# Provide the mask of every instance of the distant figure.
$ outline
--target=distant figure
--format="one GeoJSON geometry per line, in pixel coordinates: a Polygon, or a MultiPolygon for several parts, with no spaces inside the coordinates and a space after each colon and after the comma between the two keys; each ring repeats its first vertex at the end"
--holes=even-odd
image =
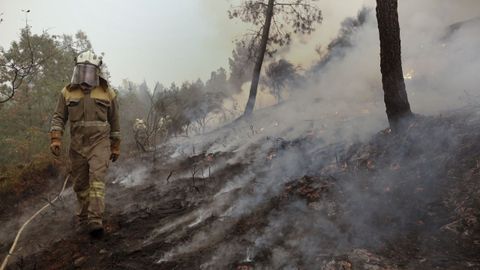
{"type": "Polygon", "coordinates": [[[147,126],[144,120],[142,119],[136,118],[133,127],[134,135],[136,143],[138,149],[144,152],[146,152],[148,148],[148,139],[147,126]]]}
{"type": "Polygon", "coordinates": [[[109,88],[107,81],[101,71],[102,59],[89,50],[77,56],[71,83],[62,89],[55,112],[52,119],[50,132],[51,144],[50,148],[54,155],[59,156],[60,152],[61,140],[66,122],[70,121],[71,144],[69,154],[72,166],[71,176],[74,182],[74,190],[77,196],[78,204],[78,232],[88,232],[95,237],[103,235],[104,229],[103,225],[105,186],[105,179],[110,160],[115,162],[120,154],[120,140],[119,109],[115,91],[109,88]]]}

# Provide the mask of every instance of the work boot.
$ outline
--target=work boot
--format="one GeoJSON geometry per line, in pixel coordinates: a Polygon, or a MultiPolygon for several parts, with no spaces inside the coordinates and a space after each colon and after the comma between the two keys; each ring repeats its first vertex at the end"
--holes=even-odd
{"type": "Polygon", "coordinates": [[[88,231],[88,224],[86,220],[86,218],[79,218],[77,217],[75,225],[75,229],[76,233],[80,235],[81,234],[86,234],[88,231]]]}
{"type": "Polygon", "coordinates": [[[92,222],[88,224],[88,230],[91,237],[96,238],[100,238],[103,236],[104,230],[103,225],[100,223],[96,222],[92,222]]]}

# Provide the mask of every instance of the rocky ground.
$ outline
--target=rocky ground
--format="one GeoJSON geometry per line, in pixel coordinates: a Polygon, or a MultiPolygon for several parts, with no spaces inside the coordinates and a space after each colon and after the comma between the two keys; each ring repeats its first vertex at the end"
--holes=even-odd
{"type": "MultiPolygon", "coordinates": [[[[364,141],[326,143],[320,130],[292,138],[261,136],[249,144],[240,143],[232,147],[215,147],[226,142],[209,133],[211,140],[196,149],[175,153],[179,148],[171,144],[160,150],[154,165],[150,154],[130,157],[113,166],[107,194],[106,236],[99,240],[75,234],[72,213],[74,197],[70,190],[44,215],[39,218],[25,233],[8,269],[312,269],[335,270],[362,269],[480,269],[480,195],[480,115],[474,107],[436,117],[417,117],[405,132],[395,135],[387,129],[364,141]]],[[[0,220],[5,224],[0,249],[2,256],[8,250],[17,227],[49,193],[52,197],[62,181],[52,180],[52,189],[33,197],[10,213],[3,211],[0,220]]],[[[4,200],[4,205],[15,201],[4,200]]]]}

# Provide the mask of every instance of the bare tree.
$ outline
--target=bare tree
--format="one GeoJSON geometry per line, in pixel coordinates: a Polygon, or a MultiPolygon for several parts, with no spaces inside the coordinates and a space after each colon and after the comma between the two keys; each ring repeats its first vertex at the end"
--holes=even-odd
{"type": "Polygon", "coordinates": [[[25,83],[31,81],[31,77],[41,69],[41,65],[50,58],[53,56],[51,55],[37,55],[32,45],[31,36],[31,28],[29,24],[27,15],[31,10],[22,10],[25,14],[25,27],[21,33],[22,38],[26,44],[13,44],[20,49],[18,49],[19,54],[11,54],[4,51],[3,48],[0,48],[0,104],[5,103],[12,99],[19,88],[25,83]]]}
{"type": "Polygon", "coordinates": [[[240,6],[232,8],[229,12],[230,19],[238,18],[245,22],[253,23],[257,27],[243,42],[250,49],[252,57],[255,57],[255,64],[253,72],[249,98],[246,105],[244,115],[247,116],[251,114],[254,108],[262,66],[266,53],[272,55],[276,52],[274,45],[281,47],[291,43],[292,33],[305,34],[310,34],[315,30],[314,23],[321,23],[322,19],[322,14],[319,8],[313,4],[314,0],[291,0],[287,1],[275,0],[248,0],[243,2],[240,6]]]}
{"type": "Polygon", "coordinates": [[[400,29],[398,15],[398,0],[377,0],[377,6],[376,10],[380,37],[381,61],[381,66],[382,80],[384,92],[384,98],[386,106],[386,111],[390,126],[394,130],[398,129],[398,125],[401,119],[408,117],[412,115],[406,91],[402,66],[401,53],[400,29]]]}
{"type": "MultiPolygon", "coordinates": [[[[27,57],[22,61],[16,61],[12,59],[7,58],[4,50],[0,51],[0,68],[1,76],[0,80],[3,84],[2,90],[0,94],[0,104],[6,102],[10,100],[14,97],[16,90],[20,88],[28,77],[34,74],[37,70],[40,65],[40,59],[37,59],[31,46],[30,38],[29,37],[29,33],[27,33],[28,39],[27,37],[28,48],[27,57]]],[[[29,32],[29,28],[25,30],[29,32]]]]}
{"type": "Polygon", "coordinates": [[[146,122],[147,124],[147,140],[149,144],[153,144],[153,148],[154,156],[157,149],[157,143],[158,137],[164,133],[165,126],[168,116],[163,112],[158,110],[157,103],[164,88],[160,83],[156,83],[152,94],[149,95],[150,101],[150,108],[148,113],[146,122]]]}
{"type": "Polygon", "coordinates": [[[0,67],[2,76],[7,78],[2,78],[2,82],[4,82],[0,96],[1,96],[0,103],[4,103],[10,100],[14,97],[16,90],[21,87],[26,77],[31,74],[34,67],[34,63],[24,66],[13,62],[8,60],[0,55],[0,67]]]}

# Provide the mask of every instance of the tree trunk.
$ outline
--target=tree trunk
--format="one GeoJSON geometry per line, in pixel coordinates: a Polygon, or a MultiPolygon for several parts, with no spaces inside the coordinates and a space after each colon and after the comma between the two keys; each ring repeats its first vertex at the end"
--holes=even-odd
{"type": "Polygon", "coordinates": [[[381,61],[381,66],[382,80],[384,92],[384,99],[386,107],[386,111],[389,122],[392,129],[396,130],[401,119],[411,116],[412,114],[408,100],[402,67],[401,52],[400,27],[398,17],[398,0],[377,0],[377,9],[376,7],[378,25],[380,37],[381,61]]]}
{"type": "Polygon", "coordinates": [[[265,16],[265,22],[263,27],[263,31],[260,45],[258,54],[255,65],[250,89],[249,98],[246,105],[244,115],[246,116],[250,115],[253,111],[255,104],[258,86],[261,70],[268,42],[272,17],[273,17],[275,0],[269,0],[265,16]]]}

